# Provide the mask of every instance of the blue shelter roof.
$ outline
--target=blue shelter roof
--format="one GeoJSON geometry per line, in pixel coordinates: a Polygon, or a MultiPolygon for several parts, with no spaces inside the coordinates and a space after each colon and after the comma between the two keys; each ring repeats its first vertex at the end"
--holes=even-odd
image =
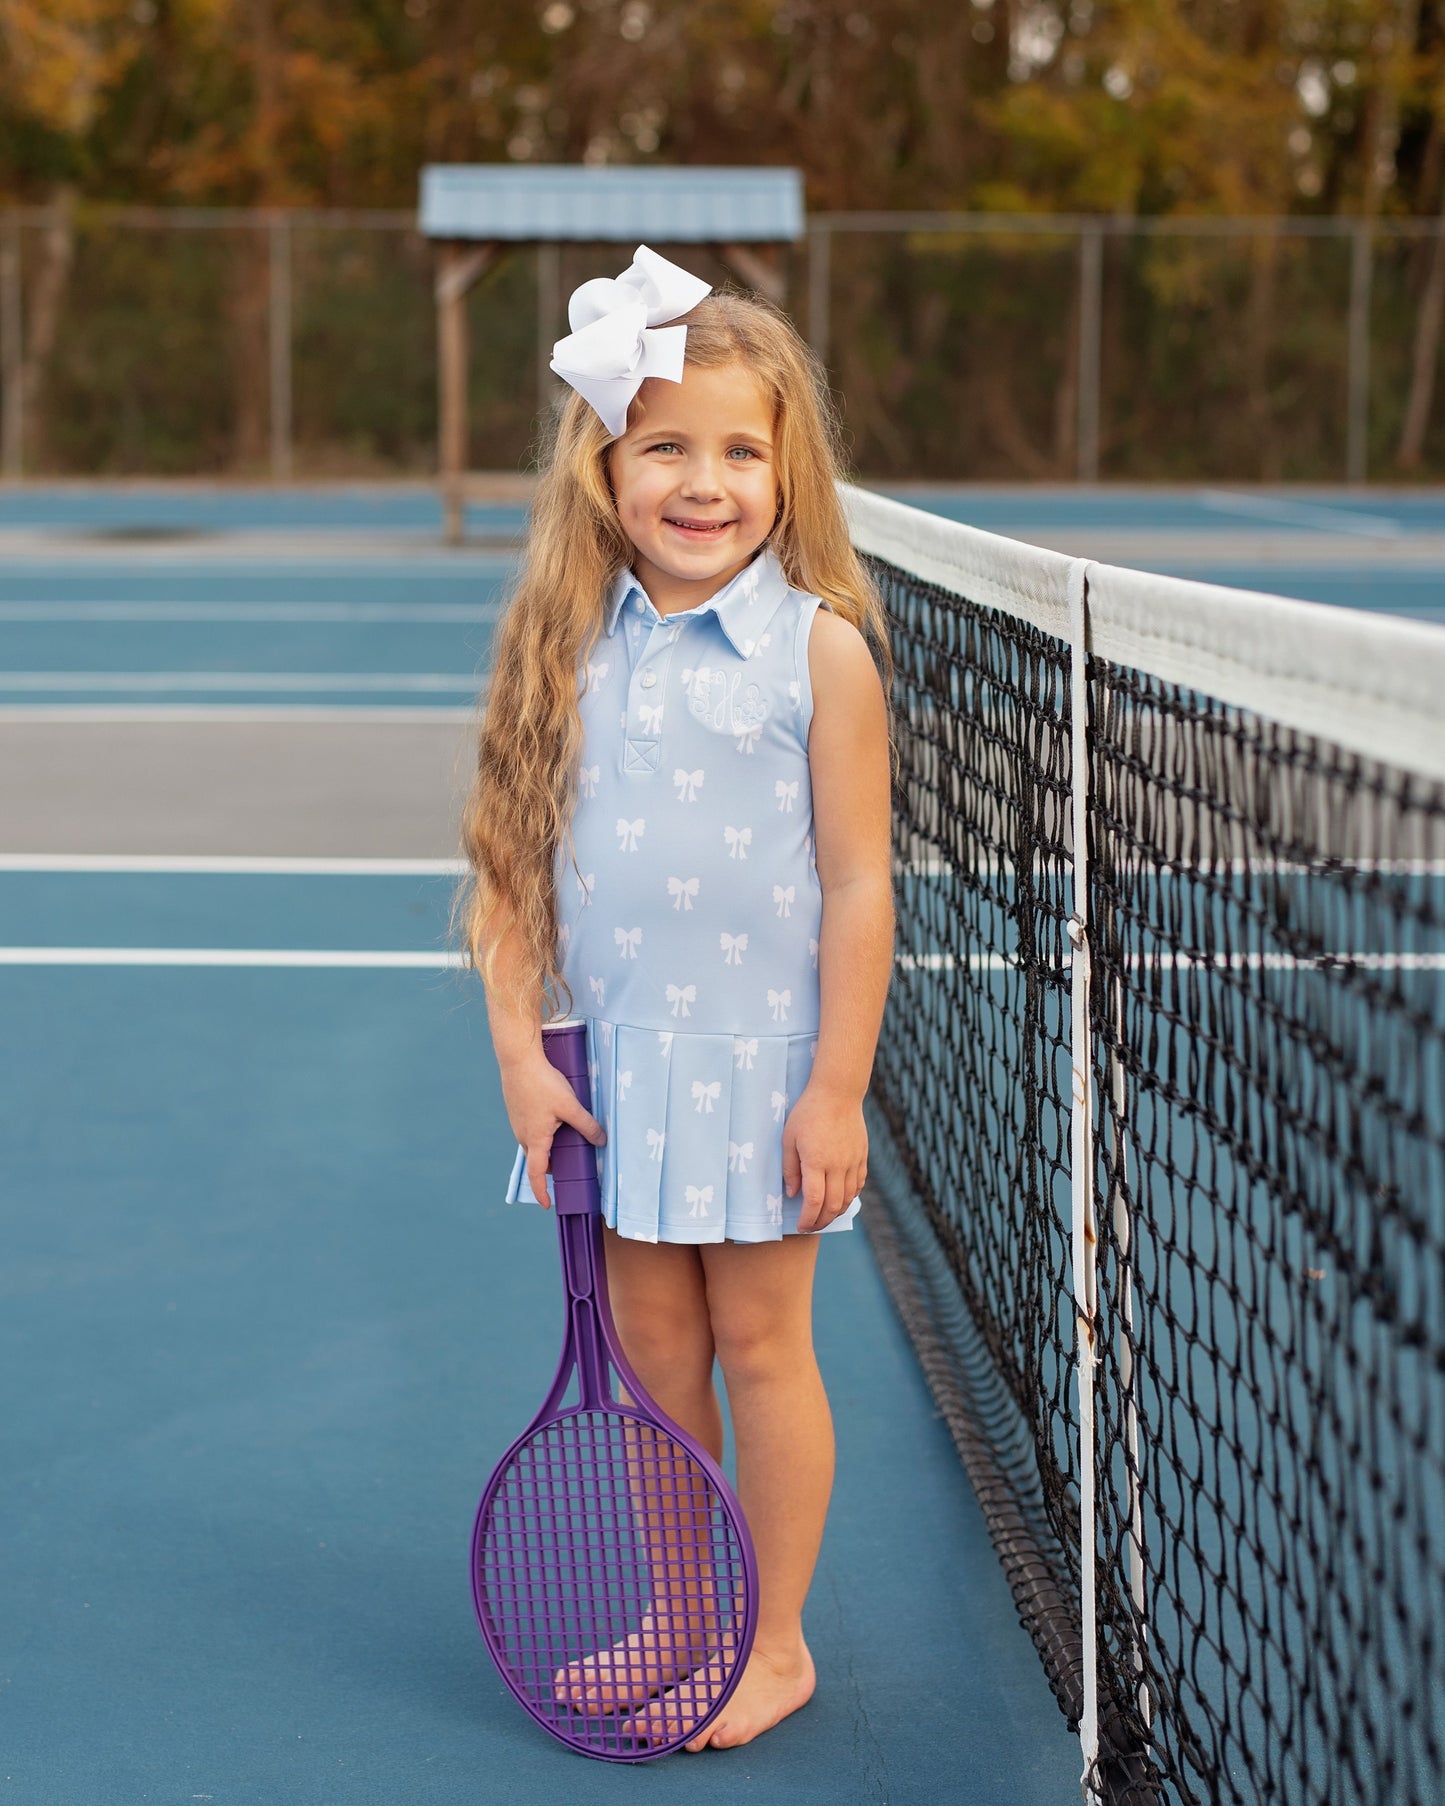
{"type": "Polygon", "coordinates": [[[801,171],[791,168],[532,165],[426,165],[421,176],[419,222],[422,233],[437,238],[533,241],[773,242],[800,238],[805,227],[801,171]]]}

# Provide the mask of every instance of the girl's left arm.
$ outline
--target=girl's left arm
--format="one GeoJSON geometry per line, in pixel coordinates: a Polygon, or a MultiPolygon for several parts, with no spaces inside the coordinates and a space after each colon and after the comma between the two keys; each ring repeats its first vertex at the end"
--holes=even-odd
{"type": "Polygon", "coordinates": [[[889,748],[883,687],[862,634],[839,617],[819,609],[809,639],[809,673],[815,701],[809,740],[816,864],[823,895],[819,949],[820,1019],[817,1052],[809,1082],[787,1119],[784,1132],[784,1180],[789,1197],[803,1191],[800,1231],[819,1230],[845,1210],[866,1179],[868,1140],[862,1112],[893,963],[889,748]]]}

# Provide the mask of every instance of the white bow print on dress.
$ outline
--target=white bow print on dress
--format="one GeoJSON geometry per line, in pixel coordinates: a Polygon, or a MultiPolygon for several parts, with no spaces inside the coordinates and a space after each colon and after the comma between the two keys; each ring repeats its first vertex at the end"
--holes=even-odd
{"type": "Polygon", "coordinates": [[[726,963],[736,965],[741,963],[743,954],[748,950],[749,938],[746,931],[734,935],[724,931],[720,935],[720,945],[726,963]]]}
{"type": "Polygon", "coordinates": [[[688,1185],[685,1189],[685,1200],[690,1207],[689,1215],[707,1217],[709,1204],[713,1201],[714,1187],[710,1185],[699,1187],[688,1185]]]}
{"type": "Polygon", "coordinates": [[[700,1080],[693,1080],[690,1089],[697,1113],[713,1113],[714,1103],[719,1099],[721,1088],[720,1081],[705,1082],[700,1080]]]}
{"type": "Polygon", "coordinates": [[[568,313],[571,334],[555,343],[550,368],[585,398],[615,438],[626,432],[628,409],[645,379],[652,377],[678,382],[682,377],[687,328],[664,325],[688,312],[710,292],[710,286],[641,244],[630,267],[617,278],[595,278],[579,286],[570,297],[568,313]]]}
{"type": "Polygon", "coordinates": [[[675,910],[691,911],[693,904],[692,900],[698,896],[700,881],[696,876],[685,879],[673,876],[667,879],[668,894],[674,899],[673,906],[675,910]]]}
{"type": "Polygon", "coordinates": [[[620,926],[614,929],[614,942],[619,947],[623,960],[636,959],[642,936],[642,930],[640,926],[627,929],[620,926]]]}
{"type": "Polygon", "coordinates": [[[779,991],[769,988],[767,992],[767,1001],[773,1012],[773,1022],[785,1022],[788,1017],[788,1010],[791,1004],[791,989],[779,991]]]}

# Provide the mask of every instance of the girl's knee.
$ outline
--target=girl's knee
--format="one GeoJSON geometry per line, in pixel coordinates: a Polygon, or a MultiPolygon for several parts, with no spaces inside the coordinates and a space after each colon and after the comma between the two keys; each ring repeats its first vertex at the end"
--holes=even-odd
{"type": "Polygon", "coordinates": [[[714,1360],[714,1342],[705,1312],[660,1304],[654,1300],[649,1308],[632,1311],[614,1311],[619,1336],[628,1359],[649,1390],[656,1391],[666,1382],[688,1386],[710,1384],[714,1360]]]}
{"type": "Polygon", "coordinates": [[[741,1312],[729,1315],[722,1321],[714,1320],[713,1329],[717,1359],[730,1386],[766,1383],[807,1371],[814,1361],[811,1334],[806,1326],[781,1324],[761,1312],[741,1312]]]}

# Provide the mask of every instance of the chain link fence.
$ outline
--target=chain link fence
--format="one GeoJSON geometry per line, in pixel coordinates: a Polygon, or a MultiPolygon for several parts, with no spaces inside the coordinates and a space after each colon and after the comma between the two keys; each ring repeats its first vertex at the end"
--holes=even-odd
{"type": "MultiPolygon", "coordinates": [[[[813,216],[806,240],[784,255],[790,307],[826,359],[844,404],[856,469],[871,480],[1360,482],[1445,477],[1445,424],[1434,394],[1445,300],[1445,237],[1436,222],[1363,223],[1349,219],[1135,220],[1053,216],[836,214],[813,216]]],[[[427,476],[435,470],[437,421],[433,254],[409,213],[82,209],[0,211],[0,469],[6,477],[203,475],[286,480],[427,476]]],[[[470,295],[472,468],[499,470],[526,464],[554,383],[545,366],[572,285],[619,262],[616,245],[521,246],[500,260],[470,295]]],[[[693,246],[675,254],[714,281],[730,272],[693,246]]]]}

